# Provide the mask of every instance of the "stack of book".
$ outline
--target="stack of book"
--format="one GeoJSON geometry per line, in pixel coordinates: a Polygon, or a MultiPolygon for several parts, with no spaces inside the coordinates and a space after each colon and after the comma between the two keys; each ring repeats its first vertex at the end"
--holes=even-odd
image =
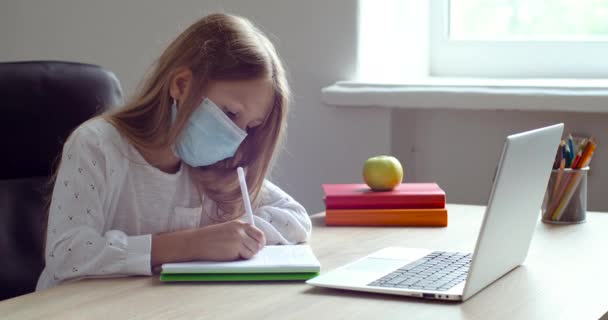
{"type": "Polygon", "coordinates": [[[403,183],[390,191],[373,191],[365,184],[324,184],[326,211],[326,225],[364,225],[371,226],[375,225],[412,226],[431,226],[442,227],[447,226],[446,194],[436,183],[403,183]]]}

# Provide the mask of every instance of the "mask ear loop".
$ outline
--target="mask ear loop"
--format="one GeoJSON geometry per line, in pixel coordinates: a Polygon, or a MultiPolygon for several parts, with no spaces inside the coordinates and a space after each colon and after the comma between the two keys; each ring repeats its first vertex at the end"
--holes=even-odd
{"type": "MultiPolygon", "coordinates": [[[[172,98],[172,103],[170,113],[171,111],[171,126],[173,126],[175,122],[177,115],[177,106],[176,99],[174,98],[172,98]]],[[[175,156],[179,158],[179,156],[176,149],[175,143],[173,143],[170,148],[175,156]]]]}
{"type": "Polygon", "coordinates": [[[177,104],[176,99],[172,97],[172,103],[170,108],[171,118],[171,122],[174,123],[177,116],[177,104]]]}

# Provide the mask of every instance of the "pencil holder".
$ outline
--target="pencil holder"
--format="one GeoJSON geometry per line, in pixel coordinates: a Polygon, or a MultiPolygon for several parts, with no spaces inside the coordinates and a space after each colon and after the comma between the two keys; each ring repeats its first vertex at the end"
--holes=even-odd
{"type": "Polygon", "coordinates": [[[575,224],[585,222],[586,218],[587,200],[587,178],[589,167],[578,169],[562,169],[552,170],[542,207],[542,221],[546,223],[559,224],[575,224]]]}

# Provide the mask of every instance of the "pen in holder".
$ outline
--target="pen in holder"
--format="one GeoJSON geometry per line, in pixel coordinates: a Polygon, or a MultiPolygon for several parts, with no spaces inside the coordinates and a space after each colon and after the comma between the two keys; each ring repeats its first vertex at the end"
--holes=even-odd
{"type": "Polygon", "coordinates": [[[582,223],[586,221],[587,198],[587,178],[589,167],[577,169],[573,169],[569,168],[552,170],[542,207],[542,221],[546,223],[559,224],[573,224],[582,223]]]}

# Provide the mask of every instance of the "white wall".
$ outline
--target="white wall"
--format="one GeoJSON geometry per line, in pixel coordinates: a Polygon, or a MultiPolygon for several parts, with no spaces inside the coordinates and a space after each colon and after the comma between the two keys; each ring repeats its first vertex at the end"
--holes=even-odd
{"type": "Polygon", "coordinates": [[[11,0],[0,2],[0,61],[43,59],[71,60],[99,64],[115,72],[127,94],[131,93],[149,65],[172,38],[193,21],[211,11],[223,10],[250,18],[271,36],[289,69],[295,102],[289,122],[287,146],[274,173],[274,180],[305,205],[312,214],[323,209],[321,183],[360,181],[361,164],[369,155],[389,153],[390,149],[390,110],[351,110],[331,108],[323,105],[320,99],[320,89],[338,80],[352,78],[355,72],[356,58],[356,0],[324,1],[320,0],[300,1],[259,0],[201,1],[188,0],[176,1],[152,0],[57,0],[51,1],[11,0]]]}

